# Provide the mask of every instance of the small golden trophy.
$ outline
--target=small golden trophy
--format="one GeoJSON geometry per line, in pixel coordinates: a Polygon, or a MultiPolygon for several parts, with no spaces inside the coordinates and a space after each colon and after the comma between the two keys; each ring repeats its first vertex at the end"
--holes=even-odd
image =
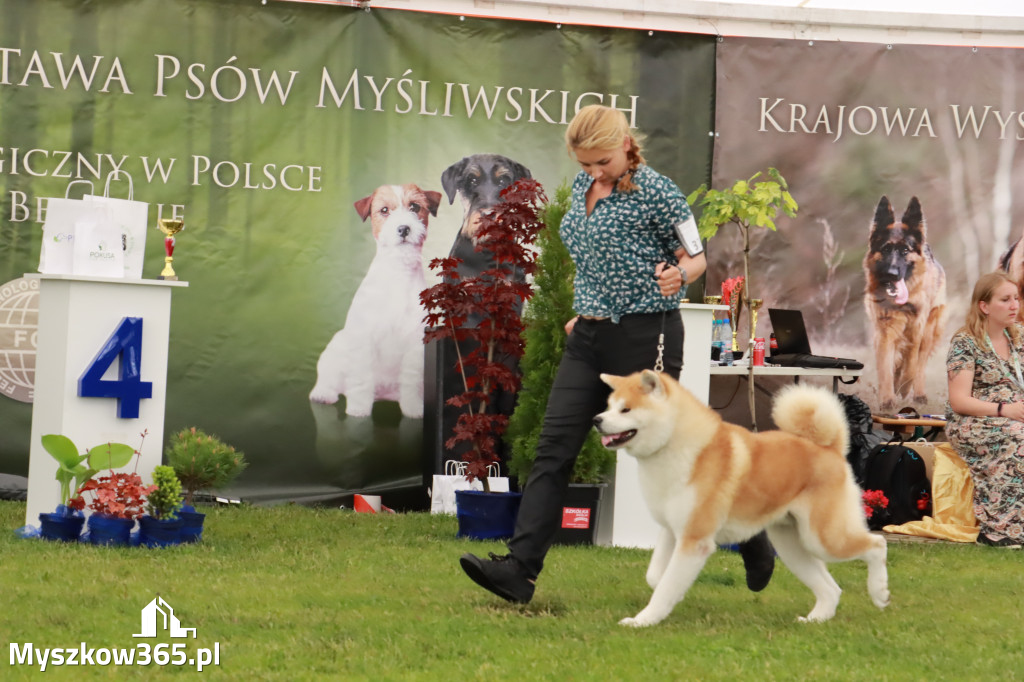
{"type": "Polygon", "coordinates": [[[177,219],[160,219],[158,222],[158,227],[166,236],[164,241],[166,254],[165,261],[165,265],[159,276],[160,280],[179,280],[172,267],[175,239],[174,235],[184,229],[184,224],[183,220],[177,219]]]}
{"type": "MultiPolygon", "coordinates": [[[[707,305],[721,305],[722,296],[718,295],[711,295],[709,296],[704,296],[703,303],[707,305]]],[[[717,319],[717,311],[713,311],[712,315],[712,319],[717,319]]]]}
{"type": "Polygon", "coordinates": [[[757,335],[756,332],[757,317],[759,308],[763,305],[763,299],[750,299],[749,302],[750,317],[751,321],[750,330],[750,343],[752,344],[757,335]]]}

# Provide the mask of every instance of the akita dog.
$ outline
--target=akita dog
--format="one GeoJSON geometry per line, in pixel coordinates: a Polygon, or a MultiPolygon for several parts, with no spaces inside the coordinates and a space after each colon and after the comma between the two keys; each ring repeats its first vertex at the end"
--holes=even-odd
{"type": "Polygon", "coordinates": [[[862,559],[868,564],[868,594],[879,609],[889,604],[885,539],[868,532],[859,490],[845,457],[849,435],[844,409],[835,396],[826,389],[795,384],[780,391],[774,402],[772,417],[781,430],[755,433],[727,422],[668,375],[647,370],[625,377],[601,375],[612,388],[607,410],[593,419],[606,447],[623,449],[638,460],[640,487],[653,518],[663,527],[645,578],[654,591],[645,609],[619,623],[640,628],[662,622],[685,595],[717,545],[744,541],[765,529],[782,562],[812,591],[817,601],[803,622],[826,621],[834,616],[842,591],[827,570],[826,562],[862,559]]]}

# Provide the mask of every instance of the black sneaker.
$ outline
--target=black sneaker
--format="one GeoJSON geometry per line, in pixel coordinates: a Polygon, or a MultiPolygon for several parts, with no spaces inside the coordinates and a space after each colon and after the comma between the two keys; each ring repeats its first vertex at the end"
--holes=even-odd
{"type": "Polygon", "coordinates": [[[1002,547],[1013,549],[1021,549],[1021,544],[1009,538],[1005,537],[998,540],[993,540],[983,533],[979,533],[976,543],[989,546],[1002,547]]]}
{"type": "Polygon", "coordinates": [[[766,533],[762,532],[739,545],[739,551],[743,560],[746,573],[746,582],[749,590],[756,592],[763,590],[769,583],[773,573],[775,562],[775,552],[767,538],[766,533]]]}
{"type": "Polygon", "coordinates": [[[483,559],[467,552],[460,559],[460,564],[467,575],[477,584],[508,601],[525,604],[531,601],[536,585],[528,577],[521,564],[510,555],[499,556],[489,552],[489,559],[483,559]]]}

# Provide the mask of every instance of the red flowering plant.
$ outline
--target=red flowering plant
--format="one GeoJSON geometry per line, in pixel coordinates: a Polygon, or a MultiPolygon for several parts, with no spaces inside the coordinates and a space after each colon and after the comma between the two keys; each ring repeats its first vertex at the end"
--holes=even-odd
{"type": "MultiPolygon", "coordinates": [[[[86,505],[83,493],[90,492],[92,499],[87,506],[95,513],[114,517],[134,520],[143,515],[147,495],[157,489],[156,485],[145,486],[136,471],[129,473],[115,473],[114,469],[123,466],[129,462],[132,456],[136,456],[136,470],[141,456],[141,444],[138,451],[124,444],[110,443],[91,450],[89,457],[90,467],[96,469],[106,468],[111,471],[108,475],[87,480],[79,489],[76,495],[69,503],[72,508],[82,510],[86,505]],[[125,459],[125,448],[129,449],[125,459]]],[[[143,442],[148,432],[144,431],[141,436],[143,442]]]]}
{"type": "Polygon", "coordinates": [[[501,192],[502,201],[482,216],[476,236],[476,252],[487,252],[491,265],[477,274],[463,275],[458,271],[463,259],[453,257],[432,259],[428,267],[440,275],[442,281],[420,292],[420,301],[426,311],[424,343],[449,339],[454,341],[457,368],[464,391],[449,398],[445,403],[464,409],[453,428],[453,435],[445,441],[445,447],[454,451],[462,442],[470,446],[462,454],[468,481],[481,480],[485,490],[489,491],[488,468],[499,461],[496,446],[507,425],[508,416],[492,410],[492,392],[500,388],[514,393],[519,387],[520,376],[512,360],[517,361],[524,353],[522,306],[532,295],[532,288],[525,278],[536,270],[536,252],[531,248],[544,225],[540,212],[546,199],[541,184],[533,179],[517,180],[501,192]]]}

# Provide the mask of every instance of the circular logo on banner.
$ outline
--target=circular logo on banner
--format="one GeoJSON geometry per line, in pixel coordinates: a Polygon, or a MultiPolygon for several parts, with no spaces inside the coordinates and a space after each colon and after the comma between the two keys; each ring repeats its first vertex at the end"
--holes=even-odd
{"type": "Polygon", "coordinates": [[[36,359],[36,344],[38,325],[38,279],[30,279],[22,277],[0,285],[0,394],[21,402],[33,402],[36,359]]]}

